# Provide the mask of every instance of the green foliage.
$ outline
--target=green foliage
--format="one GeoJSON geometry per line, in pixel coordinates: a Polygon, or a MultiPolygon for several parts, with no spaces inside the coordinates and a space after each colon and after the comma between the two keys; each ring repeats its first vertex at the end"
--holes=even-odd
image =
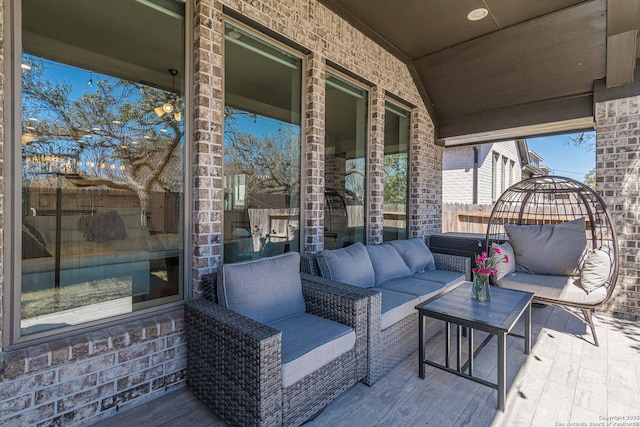
{"type": "Polygon", "coordinates": [[[584,178],[583,182],[590,187],[595,190],[596,186],[596,170],[597,169],[593,168],[584,176],[584,178]]]}
{"type": "Polygon", "coordinates": [[[407,153],[395,154],[385,155],[384,160],[384,167],[385,171],[384,178],[384,204],[405,204],[407,196],[407,168],[408,164],[407,153]]]}

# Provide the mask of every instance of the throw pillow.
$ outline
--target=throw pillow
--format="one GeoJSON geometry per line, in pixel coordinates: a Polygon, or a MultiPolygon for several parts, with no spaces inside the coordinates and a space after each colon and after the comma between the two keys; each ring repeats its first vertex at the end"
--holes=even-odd
{"type": "Polygon", "coordinates": [[[581,271],[581,285],[584,290],[589,293],[599,288],[605,284],[609,276],[611,269],[611,261],[608,251],[600,249],[594,249],[587,256],[581,271]]]}
{"type": "Polygon", "coordinates": [[[317,263],[323,277],[340,282],[362,287],[374,287],[376,282],[375,274],[371,260],[365,247],[362,243],[358,242],[345,248],[330,250],[324,250],[319,252],[316,257],[317,263]]]}
{"type": "Polygon", "coordinates": [[[505,224],[505,230],[515,254],[516,262],[516,271],[531,274],[562,275],[578,275],[585,257],[587,245],[585,219],[581,218],[573,221],[555,224],[533,225],[525,225],[505,224]]]}
{"type": "Polygon", "coordinates": [[[436,268],[434,256],[421,238],[413,238],[408,240],[396,240],[389,242],[398,252],[412,273],[420,272],[426,270],[435,270],[436,268]]]}
{"type": "Polygon", "coordinates": [[[306,308],[303,296],[300,274],[300,255],[295,251],[277,256],[251,261],[223,265],[223,271],[222,286],[218,286],[218,299],[221,305],[262,323],[268,323],[305,312],[306,308]]]}
{"type": "Polygon", "coordinates": [[[512,247],[509,242],[505,242],[500,244],[493,242],[491,246],[491,254],[495,253],[495,249],[498,249],[502,255],[506,256],[509,262],[502,262],[498,263],[495,267],[498,271],[495,278],[498,281],[508,274],[513,274],[516,270],[516,258],[512,247]]]}
{"type": "Polygon", "coordinates": [[[91,216],[85,216],[79,219],[79,227],[85,234],[88,241],[97,243],[101,243],[112,240],[120,240],[128,238],[124,222],[115,209],[107,212],[91,216]]]}
{"type": "Polygon", "coordinates": [[[411,271],[395,248],[389,244],[381,244],[377,245],[367,245],[366,248],[372,263],[375,274],[375,283],[378,285],[388,280],[403,277],[409,277],[412,273],[411,271]]]}

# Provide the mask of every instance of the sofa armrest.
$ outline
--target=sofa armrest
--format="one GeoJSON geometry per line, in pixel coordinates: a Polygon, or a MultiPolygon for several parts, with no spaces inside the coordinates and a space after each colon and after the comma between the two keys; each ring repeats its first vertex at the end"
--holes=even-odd
{"type": "Polygon", "coordinates": [[[300,257],[301,268],[301,272],[309,274],[316,276],[321,276],[321,275],[315,256],[311,255],[301,254],[300,257]]]}
{"type": "Polygon", "coordinates": [[[281,424],[282,409],[281,332],[214,303],[201,298],[185,305],[185,312],[187,351],[187,384],[196,395],[231,424],[281,424]]]}
{"type": "Polygon", "coordinates": [[[381,294],[372,289],[359,287],[334,281],[318,276],[301,273],[302,283],[307,312],[351,326],[356,334],[356,357],[358,365],[358,378],[364,377],[368,371],[368,350],[370,346],[370,341],[376,327],[379,335],[381,310],[381,294]]]}
{"type": "Polygon", "coordinates": [[[436,265],[436,269],[440,270],[453,271],[459,272],[465,274],[466,280],[471,280],[471,259],[468,257],[437,253],[433,253],[436,265]]]}

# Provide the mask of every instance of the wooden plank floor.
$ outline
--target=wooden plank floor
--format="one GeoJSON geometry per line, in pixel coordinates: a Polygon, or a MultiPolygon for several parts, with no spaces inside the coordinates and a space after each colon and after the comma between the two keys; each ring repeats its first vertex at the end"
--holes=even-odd
{"type": "MultiPolygon", "coordinates": [[[[640,323],[599,315],[595,318],[600,347],[591,345],[592,338],[586,327],[572,316],[560,309],[548,307],[534,307],[532,315],[533,345],[531,355],[524,356],[522,339],[508,337],[507,374],[508,393],[505,413],[496,410],[496,391],[431,367],[426,367],[427,376],[423,381],[417,377],[417,353],[410,356],[371,388],[359,383],[327,407],[314,419],[307,423],[307,427],[326,426],[356,427],[361,426],[557,426],[569,423],[599,423],[610,417],[637,417],[626,422],[640,423],[640,323]]],[[[103,427],[135,426],[224,426],[224,422],[206,407],[184,387],[110,418],[96,425],[103,427]]],[[[493,339],[476,358],[474,372],[485,379],[496,382],[496,343],[493,339]]],[[[427,344],[432,357],[442,359],[444,334],[441,333],[427,344]]],[[[485,336],[476,332],[476,344],[485,336]]]]}

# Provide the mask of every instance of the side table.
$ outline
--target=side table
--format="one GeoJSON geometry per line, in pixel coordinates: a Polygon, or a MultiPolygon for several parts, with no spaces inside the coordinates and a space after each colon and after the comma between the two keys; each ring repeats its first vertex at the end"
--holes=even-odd
{"type": "Polygon", "coordinates": [[[511,335],[524,339],[524,353],[529,355],[531,346],[531,309],[532,293],[492,287],[491,292],[491,301],[479,302],[471,298],[471,282],[464,282],[444,293],[423,302],[416,306],[419,313],[419,377],[425,379],[425,365],[427,364],[497,390],[497,410],[505,411],[506,389],[506,336],[511,335]],[[425,351],[424,324],[427,317],[445,321],[445,365],[426,359],[425,351]],[[473,369],[474,360],[485,346],[494,336],[498,338],[497,367],[497,384],[474,376],[473,369]],[[457,338],[456,369],[450,366],[450,324],[457,324],[457,338]],[[468,356],[466,363],[462,364],[462,336],[461,331],[463,327],[468,328],[467,340],[468,356]],[[474,330],[484,331],[490,335],[474,350],[474,330]],[[512,333],[517,321],[524,315],[525,335],[519,335],[512,333]]]}

